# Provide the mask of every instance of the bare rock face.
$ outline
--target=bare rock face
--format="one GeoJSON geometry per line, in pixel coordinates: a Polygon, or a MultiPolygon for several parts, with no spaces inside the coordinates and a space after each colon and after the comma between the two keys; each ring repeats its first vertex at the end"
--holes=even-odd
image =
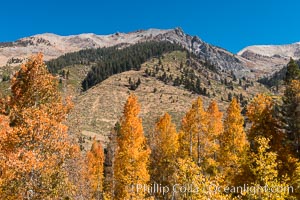
{"type": "Polygon", "coordinates": [[[250,46],[243,49],[239,52],[238,51],[238,55],[252,62],[254,65],[255,70],[261,71],[262,74],[271,74],[283,68],[288,62],[291,57],[294,59],[300,59],[300,43],[292,43],[294,44],[282,45],[262,45],[250,46]]]}
{"type": "Polygon", "coordinates": [[[211,64],[215,65],[218,69],[223,70],[227,70],[235,72],[242,72],[246,74],[251,71],[247,67],[247,61],[239,56],[235,55],[224,49],[209,44],[203,41],[197,36],[191,36],[183,32],[181,28],[176,28],[167,32],[159,35],[154,39],[161,40],[166,40],[172,42],[179,43],[187,49],[199,56],[203,60],[208,62],[211,64]]]}

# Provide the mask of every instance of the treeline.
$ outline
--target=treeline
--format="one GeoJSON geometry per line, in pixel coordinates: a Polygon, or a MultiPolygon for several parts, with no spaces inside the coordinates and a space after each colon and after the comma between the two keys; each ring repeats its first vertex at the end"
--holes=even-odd
{"type": "Polygon", "coordinates": [[[47,62],[48,69],[53,73],[57,73],[61,69],[64,67],[69,66],[76,64],[84,64],[88,65],[92,64],[92,67],[87,76],[82,83],[82,87],[84,91],[91,87],[99,83],[107,78],[112,75],[126,71],[134,69],[135,70],[139,70],[142,63],[153,57],[161,56],[162,54],[176,50],[183,50],[183,48],[179,45],[168,42],[160,42],[152,41],[150,42],[146,42],[140,43],[126,47],[116,46],[107,48],[103,48],[82,50],[78,52],[65,54],[65,55],[53,60],[47,62]]]}
{"type": "Polygon", "coordinates": [[[93,65],[91,69],[88,73],[85,79],[83,80],[82,85],[83,90],[86,90],[95,85],[101,82],[106,79],[112,75],[131,70],[140,70],[142,64],[152,57],[157,57],[161,56],[165,53],[170,52],[176,50],[184,50],[181,46],[167,42],[144,42],[146,43],[141,43],[122,49],[117,49],[111,52],[108,56],[104,56],[102,60],[95,65],[93,65]]]}
{"type": "Polygon", "coordinates": [[[300,164],[299,160],[300,116],[300,71],[294,60],[290,62],[287,69],[286,89],[282,103],[275,102],[270,95],[259,94],[248,104],[246,114],[251,123],[246,131],[239,102],[233,98],[224,115],[220,112],[216,101],[212,100],[206,109],[200,97],[195,100],[184,116],[178,131],[170,115],[166,113],[158,119],[151,131],[145,136],[140,116],[140,107],[137,97],[131,93],[125,104],[122,116],[111,132],[105,152],[100,142],[94,140],[91,148],[87,153],[81,152],[75,135],[68,135],[68,130],[64,123],[73,104],[67,99],[63,99],[58,91],[58,81],[46,70],[41,54],[28,60],[13,77],[10,96],[0,100],[0,199],[115,199],[119,200],[130,199],[183,199],[212,199],[216,200],[237,199],[274,199],[279,200],[300,198],[300,164]]]}

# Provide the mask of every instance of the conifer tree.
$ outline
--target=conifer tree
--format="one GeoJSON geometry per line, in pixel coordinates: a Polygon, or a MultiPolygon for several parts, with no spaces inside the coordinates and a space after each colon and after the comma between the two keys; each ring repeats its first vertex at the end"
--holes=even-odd
{"type": "Polygon", "coordinates": [[[286,89],[283,98],[283,104],[282,108],[283,120],[285,127],[288,139],[290,140],[293,145],[294,152],[296,157],[300,158],[300,80],[292,80],[287,84],[286,89]]]}
{"type": "Polygon", "coordinates": [[[146,140],[144,136],[142,124],[142,120],[138,116],[140,109],[140,107],[137,101],[137,97],[132,94],[128,97],[124,109],[123,117],[121,119],[120,128],[120,132],[117,139],[117,149],[114,164],[115,194],[114,199],[136,199],[136,200],[145,198],[145,191],[136,189],[136,184],[142,185],[146,185],[150,179],[149,172],[148,174],[149,157],[150,151],[146,143],[146,140]]]}
{"type": "Polygon", "coordinates": [[[92,146],[90,150],[87,154],[88,170],[88,177],[91,184],[91,189],[93,194],[93,198],[98,199],[100,199],[103,195],[103,186],[104,176],[103,171],[104,165],[103,167],[104,161],[104,154],[102,146],[100,142],[96,141],[95,137],[93,140],[92,146]]]}
{"type": "Polygon", "coordinates": [[[287,70],[285,80],[288,85],[292,80],[299,80],[300,78],[300,69],[296,62],[291,58],[290,59],[290,60],[287,66],[287,70]]]}
{"type": "MultiPolygon", "coordinates": [[[[171,121],[171,116],[167,113],[161,117],[156,124],[155,129],[150,141],[151,153],[151,168],[150,172],[151,176],[151,183],[155,183],[172,188],[175,183],[176,183],[174,178],[176,170],[176,162],[177,154],[179,146],[178,140],[178,136],[175,125],[171,121]]],[[[165,199],[165,198],[169,199],[171,198],[170,193],[162,195],[159,191],[154,195],[158,198],[165,199]]]]}

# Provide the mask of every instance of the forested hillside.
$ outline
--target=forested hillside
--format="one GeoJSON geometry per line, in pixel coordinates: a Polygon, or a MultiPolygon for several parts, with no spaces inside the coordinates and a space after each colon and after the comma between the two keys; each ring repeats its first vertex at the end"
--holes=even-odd
{"type": "MultiPolygon", "coordinates": [[[[270,92],[267,88],[252,80],[246,79],[233,79],[231,73],[219,72],[214,72],[205,64],[192,57],[185,51],[176,51],[164,54],[160,57],[153,58],[142,64],[140,71],[132,70],[113,75],[105,80],[84,92],[77,94],[73,94],[75,103],[74,110],[70,113],[69,120],[71,123],[70,127],[80,127],[85,138],[86,143],[82,144],[86,149],[90,147],[91,138],[96,135],[101,141],[105,141],[110,131],[120,116],[121,111],[127,97],[128,93],[133,92],[137,95],[141,104],[148,105],[141,108],[141,115],[146,134],[150,132],[153,125],[159,116],[164,112],[169,112],[178,128],[185,111],[189,107],[189,103],[195,99],[200,94],[203,98],[204,104],[208,105],[211,98],[215,99],[219,104],[223,112],[231,100],[235,97],[239,99],[244,115],[246,105],[258,92],[270,92]]],[[[79,89],[82,81],[86,75],[76,75],[87,66],[83,65],[76,65],[64,68],[66,72],[71,71],[68,79],[62,78],[62,87],[70,88],[74,87],[79,89]]]]}
{"type": "MultiPolygon", "coordinates": [[[[80,132],[69,132],[66,121],[73,107],[69,97],[60,93],[58,80],[47,69],[40,54],[29,59],[14,75],[11,81],[11,94],[0,100],[0,199],[172,199],[214,199],[218,200],[235,199],[279,199],[300,199],[300,165],[299,160],[300,120],[300,67],[292,60],[288,63],[285,81],[285,93],[281,96],[273,96],[267,93],[257,94],[246,106],[247,123],[242,113],[241,102],[233,97],[222,113],[217,101],[210,99],[208,106],[203,103],[204,97],[198,96],[185,111],[179,127],[174,124],[172,116],[164,112],[150,129],[149,134],[145,134],[144,124],[140,115],[141,108],[147,106],[147,102],[140,104],[135,90],[131,90],[124,99],[123,109],[115,125],[111,130],[105,148],[95,137],[89,150],[85,151],[80,147],[82,140],[80,132]]],[[[143,66],[145,70],[151,66],[143,66]]],[[[162,58],[162,64],[166,58],[162,58]]],[[[175,67],[168,71],[173,71],[175,67]]]]}
{"type": "Polygon", "coordinates": [[[141,64],[151,58],[160,56],[164,53],[170,52],[176,50],[184,50],[180,45],[169,43],[171,42],[146,42],[142,43],[139,43],[128,47],[120,45],[108,48],[104,48],[83,50],[74,53],[70,53],[60,57],[57,59],[47,62],[47,66],[52,73],[57,73],[61,69],[66,66],[71,66],[77,64],[83,64],[92,65],[92,67],[86,78],[83,80],[82,85],[83,90],[86,90],[91,87],[101,82],[107,78],[112,75],[131,70],[138,70],[141,68],[141,64]]]}

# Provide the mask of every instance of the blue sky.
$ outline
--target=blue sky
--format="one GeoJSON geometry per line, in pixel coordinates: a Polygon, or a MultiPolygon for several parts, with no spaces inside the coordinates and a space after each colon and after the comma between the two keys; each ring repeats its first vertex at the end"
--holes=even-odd
{"type": "Polygon", "coordinates": [[[164,29],[180,27],[187,33],[192,35],[196,35],[205,41],[215,45],[220,46],[232,52],[236,53],[245,46],[257,44],[286,44],[300,41],[300,1],[294,0],[286,0],[282,1],[276,0],[183,0],[164,0],[139,1],[129,0],[76,0],[71,1],[63,0],[50,0],[38,1],[34,0],[22,1],[7,0],[0,3],[0,16],[1,22],[0,37],[0,41],[12,41],[22,37],[48,32],[65,35],[84,33],[108,34],[116,32],[130,32],[138,29],[159,28],[164,29]]]}

